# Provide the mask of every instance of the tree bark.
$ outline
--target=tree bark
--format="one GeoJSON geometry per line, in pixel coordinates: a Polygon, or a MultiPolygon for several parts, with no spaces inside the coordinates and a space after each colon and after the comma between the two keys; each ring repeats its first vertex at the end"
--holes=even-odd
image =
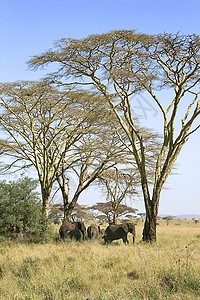
{"type": "Polygon", "coordinates": [[[44,226],[43,230],[46,231],[48,226],[48,212],[49,202],[49,198],[47,199],[43,199],[43,206],[42,210],[44,221],[44,226]]]}
{"type": "Polygon", "coordinates": [[[78,200],[79,194],[79,192],[75,193],[75,194],[73,198],[70,203],[69,200],[68,195],[64,194],[67,196],[65,198],[63,194],[64,210],[64,217],[63,221],[64,223],[71,222],[71,215],[74,208],[78,200]]]}
{"type": "Polygon", "coordinates": [[[160,190],[154,190],[152,198],[152,200],[151,200],[149,195],[148,198],[145,199],[146,209],[146,217],[143,230],[143,236],[142,240],[146,242],[155,242],[156,240],[156,227],[158,211],[159,203],[161,188],[158,189],[160,190]]]}
{"type": "Polygon", "coordinates": [[[114,211],[113,218],[113,224],[117,224],[117,215],[116,211],[114,211]]]}
{"type": "Polygon", "coordinates": [[[147,213],[146,216],[143,232],[143,236],[142,240],[146,242],[152,242],[156,241],[156,228],[157,214],[155,213],[151,214],[151,215],[147,213]]]}
{"type": "Polygon", "coordinates": [[[43,230],[46,231],[48,226],[48,214],[49,204],[50,192],[49,188],[45,188],[41,187],[42,191],[42,202],[43,204],[42,211],[44,223],[44,227],[43,230]]]}
{"type": "Polygon", "coordinates": [[[64,211],[64,215],[63,222],[66,223],[71,222],[71,215],[73,208],[70,204],[68,200],[68,196],[67,199],[63,196],[64,211]]]}

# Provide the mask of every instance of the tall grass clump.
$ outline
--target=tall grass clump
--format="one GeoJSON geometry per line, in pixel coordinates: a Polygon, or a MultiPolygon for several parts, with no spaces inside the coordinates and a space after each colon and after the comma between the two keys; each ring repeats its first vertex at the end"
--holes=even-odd
{"type": "Polygon", "coordinates": [[[192,255],[193,249],[190,245],[187,245],[184,250],[183,248],[184,257],[182,253],[182,257],[176,260],[176,264],[175,262],[169,269],[165,270],[163,270],[159,273],[158,274],[160,279],[161,285],[162,286],[167,289],[169,293],[177,292],[181,292],[181,293],[189,291],[197,295],[198,297],[200,290],[200,270],[195,268],[195,262],[192,255]]]}

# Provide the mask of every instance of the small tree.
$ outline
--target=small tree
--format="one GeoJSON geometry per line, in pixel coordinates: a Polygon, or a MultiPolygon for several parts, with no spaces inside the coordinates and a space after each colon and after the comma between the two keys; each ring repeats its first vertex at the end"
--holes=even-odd
{"type": "Polygon", "coordinates": [[[58,224],[60,223],[63,216],[63,205],[60,203],[56,204],[53,204],[49,205],[49,212],[48,217],[49,221],[55,223],[53,224],[58,224]]]}
{"type": "MultiPolygon", "coordinates": [[[[99,117],[95,119],[89,127],[87,132],[81,137],[76,145],[74,145],[73,151],[70,156],[67,151],[66,156],[63,157],[63,166],[58,170],[56,179],[62,193],[64,208],[64,221],[70,221],[73,211],[82,192],[84,191],[99,178],[114,166],[120,163],[124,163],[127,159],[128,151],[125,151],[125,148],[122,143],[116,132],[115,124],[116,120],[112,119],[112,115],[105,105],[95,103],[95,105],[91,105],[95,111],[95,115],[97,112],[99,117]],[[71,181],[73,181],[73,192],[71,188],[71,181]]],[[[99,99],[96,96],[96,101],[99,99]]]]}
{"type": "Polygon", "coordinates": [[[176,217],[172,216],[168,215],[170,216],[166,216],[161,219],[166,220],[167,224],[166,222],[167,226],[169,225],[169,221],[174,219],[176,217]]]}
{"type": "Polygon", "coordinates": [[[88,208],[95,211],[100,211],[98,212],[105,214],[100,216],[103,221],[104,217],[103,217],[104,215],[106,219],[109,224],[113,224],[115,222],[116,218],[119,218],[124,216],[127,214],[131,213],[135,214],[137,210],[124,204],[121,204],[121,202],[118,206],[117,211],[113,209],[113,203],[111,202],[99,202],[94,205],[88,208]]]}
{"type": "Polygon", "coordinates": [[[141,217],[142,222],[144,222],[146,215],[146,213],[137,213],[137,215],[141,217]]]}
{"type": "Polygon", "coordinates": [[[91,218],[91,214],[87,206],[83,205],[79,205],[77,202],[76,204],[71,215],[72,222],[73,221],[79,221],[86,220],[91,218]]]}
{"type": "MultiPolygon", "coordinates": [[[[137,172],[133,169],[120,170],[116,167],[111,169],[110,169],[105,172],[100,176],[99,177],[99,181],[101,185],[105,188],[107,195],[107,200],[112,204],[113,218],[112,223],[115,224],[117,223],[117,217],[120,213],[126,206],[121,204],[121,203],[126,197],[132,198],[134,194],[137,194],[136,190],[138,186],[139,182],[138,175],[137,177],[137,172]]],[[[135,210],[133,210],[134,212],[135,214],[135,210]]]]}
{"type": "Polygon", "coordinates": [[[15,181],[11,181],[7,184],[5,180],[0,182],[0,233],[4,234],[8,234],[12,232],[29,231],[34,231],[41,230],[42,226],[42,215],[41,211],[42,206],[40,196],[36,189],[38,185],[38,181],[27,177],[28,176],[23,176],[15,181]]]}

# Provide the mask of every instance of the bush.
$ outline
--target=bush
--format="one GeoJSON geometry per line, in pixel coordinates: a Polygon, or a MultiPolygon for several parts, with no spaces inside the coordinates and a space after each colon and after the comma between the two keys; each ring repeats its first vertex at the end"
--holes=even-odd
{"type": "Polygon", "coordinates": [[[41,201],[39,197],[39,193],[36,191],[37,185],[37,181],[22,175],[17,181],[11,181],[7,184],[5,180],[0,182],[0,234],[8,235],[12,232],[29,231],[37,231],[41,229],[42,223],[42,208],[41,201]]]}

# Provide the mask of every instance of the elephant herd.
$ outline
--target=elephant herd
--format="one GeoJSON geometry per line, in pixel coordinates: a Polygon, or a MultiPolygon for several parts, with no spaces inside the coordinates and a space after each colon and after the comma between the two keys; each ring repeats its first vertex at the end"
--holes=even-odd
{"type": "Polygon", "coordinates": [[[133,244],[135,241],[135,227],[132,223],[114,224],[108,226],[105,230],[94,224],[89,226],[86,231],[86,228],[83,222],[76,222],[72,223],[68,223],[62,224],[59,230],[60,238],[63,239],[69,237],[72,239],[76,239],[74,240],[79,241],[82,239],[80,238],[85,239],[86,232],[87,232],[87,236],[90,240],[91,239],[98,237],[101,233],[103,235],[102,238],[104,239],[105,243],[110,243],[114,240],[122,239],[124,244],[125,243],[129,243],[128,242],[127,236],[129,232],[132,233],[133,237],[133,244]]]}
{"type": "MultiPolygon", "coordinates": [[[[105,230],[100,228],[101,227],[94,224],[93,224],[88,227],[87,230],[83,222],[75,222],[71,223],[65,223],[60,226],[59,233],[61,239],[69,238],[73,239],[77,241],[81,241],[81,239],[85,240],[85,234],[90,239],[97,238],[100,234],[106,243],[110,243],[114,240],[122,239],[124,244],[125,243],[129,243],[127,237],[128,233],[130,232],[133,236],[133,245],[135,241],[135,228],[134,224],[126,222],[127,223],[109,225],[105,230]]],[[[35,236],[38,236],[39,232],[21,232],[17,233],[13,233],[10,235],[10,239],[13,240],[26,238],[31,238],[35,236]]]]}

